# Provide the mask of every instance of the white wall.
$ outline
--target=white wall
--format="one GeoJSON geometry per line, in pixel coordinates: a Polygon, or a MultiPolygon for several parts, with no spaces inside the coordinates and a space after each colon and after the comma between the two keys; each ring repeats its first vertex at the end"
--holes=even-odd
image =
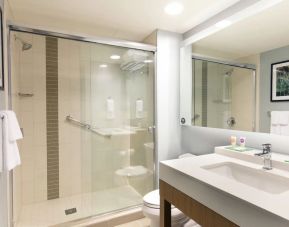
{"type": "Polygon", "coordinates": [[[158,157],[159,161],[176,158],[181,153],[180,136],[181,128],[179,122],[179,82],[180,84],[179,75],[180,69],[179,65],[180,59],[180,42],[183,37],[179,34],[160,30],[157,33],[157,123],[158,157]]]}
{"type": "Polygon", "coordinates": [[[288,111],[288,102],[270,102],[271,70],[271,64],[278,62],[287,61],[288,57],[289,46],[283,46],[285,47],[278,48],[268,51],[264,52],[260,54],[260,110],[260,132],[270,132],[270,119],[267,114],[268,111],[288,111]]]}

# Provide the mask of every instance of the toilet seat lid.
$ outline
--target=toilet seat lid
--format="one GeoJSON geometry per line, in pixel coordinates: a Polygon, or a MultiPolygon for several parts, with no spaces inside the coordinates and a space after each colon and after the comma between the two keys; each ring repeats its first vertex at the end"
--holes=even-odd
{"type": "Polygon", "coordinates": [[[159,190],[156,190],[152,191],[146,194],[143,198],[144,203],[153,205],[154,206],[158,206],[159,208],[160,204],[160,201],[159,190]]]}

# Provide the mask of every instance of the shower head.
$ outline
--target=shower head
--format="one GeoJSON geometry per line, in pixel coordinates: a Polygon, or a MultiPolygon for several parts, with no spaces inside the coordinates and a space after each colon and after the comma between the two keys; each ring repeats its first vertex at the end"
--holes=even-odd
{"type": "Polygon", "coordinates": [[[232,68],[225,73],[227,76],[231,76],[234,70],[234,68],[232,68]]]}
{"type": "Polygon", "coordinates": [[[32,48],[32,44],[28,43],[22,43],[22,49],[23,51],[28,50],[32,48]]]}
{"type": "Polygon", "coordinates": [[[22,46],[22,51],[28,50],[32,48],[32,44],[26,42],[17,36],[15,34],[15,40],[19,40],[21,42],[22,46]]]}

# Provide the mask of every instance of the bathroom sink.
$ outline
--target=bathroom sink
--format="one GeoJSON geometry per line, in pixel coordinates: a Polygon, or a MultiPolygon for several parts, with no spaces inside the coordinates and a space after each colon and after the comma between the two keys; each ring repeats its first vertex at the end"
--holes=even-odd
{"type": "Polygon", "coordinates": [[[231,162],[223,162],[221,163],[204,166],[202,168],[211,172],[230,179],[232,180],[246,185],[268,193],[273,194],[280,194],[289,190],[289,178],[277,175],[268,171],[265,171],[261,169],[256,169],[252,168],[242,165],[231,162]]]}

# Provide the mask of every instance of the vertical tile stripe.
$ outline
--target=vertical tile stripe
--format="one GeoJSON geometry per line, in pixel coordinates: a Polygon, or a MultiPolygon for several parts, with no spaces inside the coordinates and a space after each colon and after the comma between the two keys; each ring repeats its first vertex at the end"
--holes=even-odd
{"type": "Polygon", "coordinates": [[[205,127],[207,126],[207,106],[208,86],[208,62],[206,61],[202,61],[202,126],[205,127]]]}
{"type": "Polygon", "coordinates": [[[57,38],[51,37],[46,37],[46,110],[47,146],[47,199],[49,200],[59,198],[59,136],[58,113],[58,42],[57,38]]]}

